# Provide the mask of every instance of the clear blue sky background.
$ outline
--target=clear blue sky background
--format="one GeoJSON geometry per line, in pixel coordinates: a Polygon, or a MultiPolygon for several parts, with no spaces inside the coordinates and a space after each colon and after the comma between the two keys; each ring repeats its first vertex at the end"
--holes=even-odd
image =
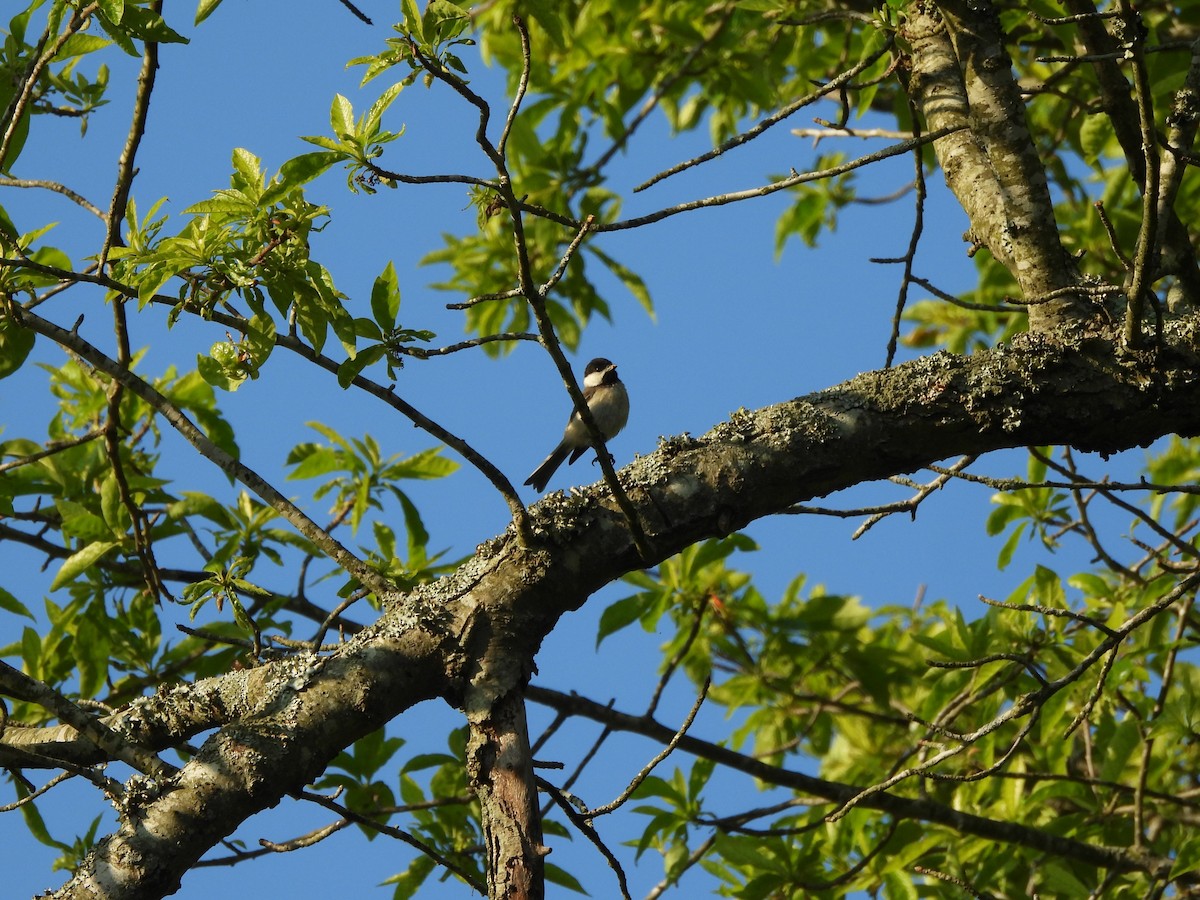
{"type": "MultiPolygon", "coordinates": [[[[638,231],[599,236],[595,243],[646,278],[657,308],[652,321],[618,284],[604,285],[615,315],[588,328],[576,364],[600,354],[615,359],[634,399],[630,425],[610,446],[620,464],[654,450],[659,436],[704,432],[740,407],[754,408],[817,390],[883,364],[899,271],[866,260],[903,254],[912,225],[912,202],[850,207],[817,251],[792,243],[778,261],[773,250],[774,225],[788,198],[778,196],[681,216],[638,231]]],[[[171,23],[193,39],[189,46],[162,46],[159,78],[133,193],[142,212],[164,195],[172,215],[228,184],[231,149],[243,146],[261,157],[268,172],[309,148],[298,136],[328,133],[328,108],[336,91],[363,110],[387,84],[386,77],[359,91],[360,69],[345,70],[345,60],[381,50],[399,4],[364,1],[373,29],[355,20],[336,3],[227,1],[199,30],[189,26],[190,10],[167,4],[171,23]]],[[[835,592],[860,594],[869,605],[911,604],[919,591],[975,609],[978,593],[1004,598],[1028,573],[1040,550],[1029,546],[1004,573],[994,567],[1000,542],[984,536],[988,490],[959,483],[930,499],[916,521],[894,516],[852,543],[856,521],[784,516],[749,528],[763,550],[737,559],[769,599],[801,572],[835,592]]],[[[403,288],[402,323],[438,331],[438,346],[461,339],[462,315],[443,308],[459,298],[425,287],[443,274],[416,264],[447,233],[469,234],[476,222],[462,186],[408,187],[351,197],[337,169],[312,186],[309,198],[332,206],[332,224],[313,240],[313,254],[330,268],[339,287],[365,310],[373,278],[393,259],[403,288]]],[[[531,343],[498,362],[475,352],[405,366],[395,387],[402,396],[464,438],[519,483],[557,440],[570,405],[546,353],[531,343]]],[[[294,442],[318,438],[304,423],[315,419],[348,435],[372,434],[388,453],[415,453],[434,442],[377,401],[342,392],[330,378],[279,352],[261,379],[220,400],[236,426],[244,460],[290,494],[308,500],[303,483],[282,481],[283,463],[294,442]]],[[[208,898],[221,891],[306,898],[391,896],[376,884],[407,865],[408,848],[350,831],[303,851],[242,865],[190,873],[177,897],[208,898]]],[[[641,712],[654,684],[661,635],[626,632],[593,651],[596,620],[606,604],[630,591],[620,583],[604,590],[548,638],[539,657],[537,682],[641,712]]],[[[14,175],[63,181],[106,208],[117,155],[126,133],[136,61],[115,54],[111,103],[91,118],[85,140],[72,120],[40,121],[14,175]]],[[[383,165],[409,174],[490,173],[474,142],[474,111],[446,89],[415,86],[394,103],[387,125],[408,130],[385,154],[383,165]]],[[[768,174],[808,169],[819,151],[787,130],[812,123],[800,117],[725,157],[626,201],[627,216],[692,198],[760,185],[768,174]]],[[[468,467],[449,480],[407,486],[432,535],[432,545],[460,557],[505,527],[508,509],[480,476],[468,467]]],[[[949,291],[966,291],[975,281],[961,241],[966,219],[935,176],[917,270],[949,291]]],[[[100,224],[57,195],[9,189],[0,198],[21,230],[53,218],[62,224],[47,240],[79,256],[98,244],[100,224]]],[[[672,141],[661,119],[653,116],[615,165],[613,188],[624,193],[645,177],[708,147],[705,133],[672,141]]],[[[154,344],[140,371],[156,375],[173,363],[184,369],[224,335],[219,327],[183,325],[159,342],[164,316],[158,311],[132,318],[134,347],[154,344]]],[[[26,896],[62,882],[48,867],[56,852],[31,842],[17,813],[0,815],[0,846],[6,847],[6,896],[26,896]]],[[[0,384],[0,420],[6,437],[41,437],[50,410],[43,372],[29,372],[0,384]]],[[[656,749],[633,738],[617,738],[575,791],[594,806],[614,797],[656,749]]],[[[247,823],[235,836],[253,848],[260,837],[282,842],[328,821],[328,813],[290,802],[247,823]]],[[[67,840],[86,831],[99,806],[90,787],[68,785],[41,804],[53,834],[67,840]]],[[[171,433],[163,441],[174,488],[233,496],[226,480],[171,433]]],[[[616,896],[615,881],[595,851],[578,836],[572,845],[556,839],[551,860],[575,873],[596,897],[616,896]]],[[[49,583],[40,558],[5,545],[0,553],[3,585],[35,608],[49,583]]],[[[393,724],[412,752],[444,749],[444,732],[459,717],[429,703],[393,724]]],[[[77,289],[42,310],[63,324],[86,312],[84,332],[109,349],[108,314],[99,294],[77,289]]],[[[911,159],[902,156],[873,168],[859,184],[863,196],[887,195],[911,178],[911,159]]],[[[558,736],[540,756],[573,764],[599,731],[584,725],[558,736]]],[[[863,487],[821,503],[854,506],[898,500],[911,492],[887,483],[863,487]]],[[[714,781],[714,812],[743,808],[745,780],[714,781]]],[[[467,54],[475,88],[504,107],[501,78],[467,54]]],[[[642,896],[663,874],[655,857],[635,869],[624,851],[633,896],[642,896]]],[[[637,836],[643,821],[601,821],[600,832],[612,847],[637,836]]],[[[680,722],[694,698],[679,684],[658,714],[666,722],[680,722]]],[[[593,481],[599,472],[584,462],[557,474],[551,489],[593,481]]],[[[701,714],[692,733],[717,740],[731,728],[716,711],[701,714]]],[[[1022,474],[1022,454],[991,457],[979,470],[998,475],[1022,474]]],[[[452,881],[427,888],[427,897],[464,897],[466,889],[452,881]]],[[[14,640],[25,623],[1,616],[0,645],[14,640]]],[[[163,607],[164,631],[187,619],[186,607],[163,607]]],[[[705,893],[711,883],[698,871],[678,897],[705,893]]],[[[1085,557],[1047,560],[1065,573],[1086,567],[1085,557]]],[[[40,346],[37,358],[56,366],[64,357],[54,347],[40,346]]],[[[531,706],[534,735],[550,717],[531,706]]],[[[873,146],[855,141],[841,147],[851,155],[873,146]]],[[[327,516],[325,503],[308,506],[317,521],[327,516]]],[[[281,571],[277,587],[287,590],[293,575],[281,571]]],[[[668,759],[660,775],[689,760],[668,759]]]]}

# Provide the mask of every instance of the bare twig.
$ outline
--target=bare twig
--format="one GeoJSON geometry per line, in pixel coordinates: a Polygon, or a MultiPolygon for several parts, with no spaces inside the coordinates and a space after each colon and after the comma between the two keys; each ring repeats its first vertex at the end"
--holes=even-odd
{"type": "Polygon", "coordinates": [[[50,443],[41,450],[26,456],[22,456],[6,463],[0,463],[0,473],[34,463],[41,459],[48,457],[96,439],[103,436],[105,429],[101,426],[92,429],[83,435],[50,443]]]}
{"type": "Polygon", "coordinates": [[[500,157],[504,158],[507,142],[514,122],[528,87],[531,65],[531,56],[529,32],[522,17],[514,13],[512,17],[512,22],[518,33],[521,49],[522,67],[518,85],[497,145],[497,150],[500,157]]]}
{"type": "Polygon", "coordinates": [[[934,142],[948,135],[965,129],[967,125],[957,124],[934,131],[920,137],[899,143],[843,164],[820,170],[803,173],[796,173],[767,185],[751,189],[723,194],[685,202],[644,215],[612,223],[599,223],[594,230],[598,233],[632,229],[696,209],[720,206],[768,195],[806,183],[835,177],[884,159],[910,152],[915,146],[934,142]]]}
{"type": "Polygon", "coordinates": [[[535,776],[536,784],[549,795],[553,801],[590,842],[599,850],[615,873],[623,900],[632,900],[628,887],[627,879],[623,869],[616,857],[599,836],[590,818],[580,813],[568,799],[568,795],[540,776],[535,776]]]}
{"type": "Polygon", "coordinates": [[[645,713],[648,716],[653,716],[657,709],[662,696],[673,675],[688,653],[697,637],[704,618],[704,614],[709,607],[709,600],[706,596],[699,600],[695,613],[692,617],[692,623],[685,641],[667,663],[660,678],[653,691],[645,713]]]}
{"type": "Polygon", "coordinates": [[[922,502],[930,495],[941,488],[975,461],[975,455],[962,458],[949,468],[939,472],[938,477],[924,485],[917,486],[917,493],[909,499],[888,504],[854,509],[833,509],[796,504],[782,511],[786,514],[797,514],[820,515],[842,518],[856,518],[863,516],[870,516],[853,534],[852,539],[858,539],[879,521],[888,516],[897,513],[908,512],[915,519],[917,510],[922,502]]]}
{"type": "Polygon", "coordinates": [[[410,39],[409,48],[415,60],[431,75],[449,86],[478,110],[479,118],[476,134],[476,142],[502,175],[502,183],[507,184],[506,168],[503,156],[491,142],[487,135],[487,128],[490,120],[491,110],[486,101],[471,89],[465,81],[435,61],[428,58],[422,53],[416,43],[410,39]]]}
{"type": "Polygon", "coordinates": [[[1157,233],[1160,165],[1152,104],[1152,90],[1145,62],[1143,25],[1139,13],[1134,10],[1129,0],[1120,0],[1119,5],[1130,39],[1133,78],[1145,159],[1145,183],[1143,187],[1142,220],[1139,229],[1127,295],[1128,305],[1123,339],[1128,347],[1138,347],[1141,343],[1141,319],[1145,295],[1152,281],[1157,262],[1151,258],[1157,233]]]}
{"type": "Polygon", "coordinates": [[[644,900],[656,900],[679,881],[683,874],[702,860],[716,843],[718,834],[714,833],[707,838],[689,854],[688,858],[680,865],[676,867],[650,890],[644,900]]]}
{"type": "Polygon", "coordinates": [[[300,791],[295,796],[324,807],[340,815],[353,823],[376,831],[382,834],[399,840],[413,847],[462,879],[476,891],[482,895],[487,896],[487,888],[473,874],[440,853],[434,848],[404,830],[377,822],[317,793],[309,791],[300,791]]]}
{"type": "Polygon", "coordinates": [[[708,161],[752,140],[801,109],[833,93],[838,92],[892,49],[893,40],[890,36],[877,50],[846,71],[840,74],[813,92],[789,104],[778,112],[761,120],[758,124],[728,140],[713,150],[678,164],[656,175],[635,187],[634,192],[640,192],[667,178],[708,161]]]}
{"type": "Polygon", "coordinates": [[[76,776],[75,772],[62,772],[50,779],[47,783],[21,798],[9,804],[0,805],[0,813],[10,812],[34,801],[48,792],[54,787],[76,776]]]}
{"type": "Polygon", "coordinates": [[[1021,604],[991,599],[983,595],[979,595],[979,600],[987,605],[1017,611],[1033,613],[1053,617],[1066,618],[1095,628],[1108,636],[1115,636],[1116,632],[1099,619],[1082,614],[1069,609],[1032,604],[1021,604]]]}
{"type": "Polygon", "coordinates": [[[1103,689],[1109,674],[1119,654],[1119,644],[1114,646],[1105,659],[1092,691],[1087,698],[1076,715],[1063,733],[1064,740],[1070,736],[1080,724],[1087,720],[1096,704],[1103,694],[1103,689]]]}
{"type": "Polygon", "coordinates": [[[903,140],[910,139],[915,135],[910,131],[901,131],[877,128],[858,129],[846,127],[839,128],[825,127],[823,128],[802,128],[792,129],[791,133],[797,137],[814,139],[814,147],[821,139],[845,137],[864,139],[884,138],[894,140],[903,140]]]}
{"type": "Polygon", "coordinates": [[[662,98],[689,71],[695,59],[721,35],[731,19],[736,8],[735,4],[727,4],[718,12],[711,10],[706,12],[706,24],[715,18],[710,31],[699,40],[679,62],[674,71],[659,81],[627,126],[598,159],[579,174],[578,179],[584,180],[601,171],[628,142],[643,122],[658,105],[662,98]]]}
{"type": "Polygon", "coordinates": [[[607,804],[590,810],[586,815],[589,820],[599,816],[611,813],[623,805],[646,778],[650,775],[654,768],[672,752],[686,734],[705,699],[711,683],[711,677],[705,679],[700,692],[687,717],[663,750],[640,770],[617,798],[607,804]]]}
{"type": "MultiPolygon", "coordinates": [[[[150,99],[154,88],[158,66],[158,43],[152,40],[145,40],[142,64],[139,72],[132,119],[126,141],[118,161],[118,171],[107,217],[106,237],[98,258],[98,268],[103,272],[110,248],[121,243],[119,233],[125,214],[129,193],[135,172],[134,163],[145,129],[150,99]]],[[[150,5],[154,13],[161,15],[162,0],[156,0],[150,5]]]]}
{"type": "Polygon", "coordinates": [[[105,213],[81,195],[66,186],[56,182],[46,180],[34,179],[0,178],[0,187],[37,188],[53,191],[66,197],[76,204],[102,221],[106,220],[105,213]]]}
{"type": "MultiPolygon", "coordinates": [[[[913,268],[917,250],[924,224],[924,207],[927,194],[924,173],[924,165],[921,147],[917,146],[913,150],[916,192],[913,226],[910,235],[908,247],[903,259],[904,268],[896,302],[886,353],[885,369],[892,366],[898,346],[902,315],[907,302],[908,288],[913,279],[913,268]]],[[[920,137],[920,117],[914,100],[910,98],[908,102],[913,126],[913,138],[920,137]]]]}
{"type": "MultiPolygon", "coordinates": [[[[106,221],[106,235],[97,259],[97,271],[104,272],[111,247],[123,244],[119,233],[135,171],[134,164],[144,131],[158,66],[158,44],[146,39],[130,128],[118,162],[118,171],[106,221]]],[[[129,516],[135,552],[141,561],[147,592],[157,600],[164,596],[171,597],[159,573],[154,551],[150,524],[145,513],[135,501],[129,486],[120,452],[122,427],[120,410],[124,388],[120,381],[114,381],[108,393],[108,412],[105,433],[105,446],[121,503],[129,516]]],[[[117,297],[111,302],[117,348],[116,364],[128,372],[132,359],[123,297],[117,297]]],[[[161,14],[162,1],[156,0],[150,6],[154,13],[161,14]]]]}
{"type": "Polygon", "coordinates": [[[364,23],[368,25],[373,25],[372,20],[348,0],[338,0],[341,4],[357,18],[364,23]]]}

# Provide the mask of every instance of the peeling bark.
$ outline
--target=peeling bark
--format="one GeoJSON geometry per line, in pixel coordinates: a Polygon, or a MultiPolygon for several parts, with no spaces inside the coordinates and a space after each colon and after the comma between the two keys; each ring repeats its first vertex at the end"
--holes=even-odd
{"type": "Polygon", "coordinates": [[[543,844],[523,695],[515,689],[498,700],[483,714],[469,714],[470,738],[467,749],[467,764],[471,785],[479,800],[485,836],[486,867],[490,900],[541,900],[544,896],[544,858],[549,851],[543,844]]]}

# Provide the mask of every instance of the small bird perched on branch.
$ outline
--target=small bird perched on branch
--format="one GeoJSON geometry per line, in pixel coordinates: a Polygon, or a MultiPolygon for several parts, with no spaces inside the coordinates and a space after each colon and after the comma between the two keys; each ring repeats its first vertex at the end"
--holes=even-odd
{"type": "MultiPolygon", "coordinates": [[[[616,366],[606,358],[595,358],[584,369],[583,395],[596,425],[606,441],[611,440],[626,424],[629,412],[629,401],[626,389],[617,374],[616,366]]],[[[561,441],[551,453],[536,469],[525,483],[542,492],[555,471],[567,458],[572,465],[591,445],[590,435],[578,412],[573,411],[561,441]]],[[[608,452],[602,448],[597,448],[597,452],[608,452]]]]}

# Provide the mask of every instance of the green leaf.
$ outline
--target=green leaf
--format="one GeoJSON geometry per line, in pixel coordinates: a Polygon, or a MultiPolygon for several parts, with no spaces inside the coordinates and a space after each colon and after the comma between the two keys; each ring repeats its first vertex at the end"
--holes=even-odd
{"type": "Polygon", "coordinates": [[[1125,770],[1135,751],[1141,745],[1141,734],[1136,720],[1131,714],[1121,721],[1106,743],[1100,777],[1107,781],[1121,781],[1125,770]]]}
{"type": "Polygon", "coordinates": [[[644,599],[642,595],[636,594],[617,601],[606,608],[601,615],[597,633],[596,644],[597,648],[605,637],[622,629],[638,620],[644,610],[644,599]]]}
{"type": "Polygon", "coordinates": [[[276,326],[271,317],[263,313],[256,313],[246,325],[246,336],[242,346],[248,349],[250,358],[248,363],[252,366],[251,377],[257,377],[259,369],[263,366],[274,349],[276,336],[276,326]]]}
{"type": "Polygon", "coordinates": [[[1112,123],[1109,116],[1104,114],[1092,114],[1084,117],[1079,133],[1081,150],[1085,161],[1094,166],[1098,166],[1106,146],[1113,137],[1112,123]]]}
{"type": "Polygon", "coordinates": [[[34,617],[27,607],[18,600],[15,596],[5,589],[0,586],[0,609],[18,615],[22,615],[33,620],[34,617]]]}
{"type": "Polygon", "coordinates": [[[386,350],[382,345],[378,344],[365,348],[358,352],[356,356],[341,363],[338,368],[338,383],[344,389],[348,389],[354,380],[366,367],[383,358],[386,354],[386,350]]]}
{"type": "Polygon", "coordinates": [[[1021,523],[1017,527],[1005,542],[998,555],[997,568],[1002,571],[1005,570],[1010,563],[1023,535],[1027,523],[1021,523]]]}
{"type": "Polygon", "coordinates": [[[120,23],[121,28],[130,35],[145,41],[164,43],[189,43],[188,40],[168,26],[162,16],[145,7],[131,6],[124,6],[124,10],[120,23]]]}
{"type": "Polygon", "coordinates": [[[344,140],[355,134],[353,107],[350,101],[344,96],[337,93],[331,105],[330,116],[331,128],[337,137],[344,140]]]}
{"type": "MultiPolygon", "coordinates": [[[[16,162],[25,144],[29,132],[31,109],[27,106],[15,128],[6,155],[0,159],[0,172],[8,172],[16,162]]],[[[7,110],[16,92],[11,84],[5,84],[6,79],[0,79],[0,105],[7,110]]]]}
{"type": "Polygon", "coordinates": [[[132,524],[129,513],[121,499],[119,486],[115,473],[110,471],[102,481],[100,493],[101,503],[101,512],[105,526],[110,530],[110,534],[105,536],[116,536],[124,534],[132,524]]]}
{"type": "Polygon", "coordinates": [[[579,881],[574,876],[552,863],[545,862],[545,878],[549,882],[586,896],[590,896],[579,881]]]}
{"type": "Polygon", "coordinates": [[[235,148],[232,153],[232,163],[235,175],[233,181],[234,185],[243,185],[248,187],[257,188],[261,187],[263,179],[260,158],[244,148],[235,148]]]}
{"type": "Polygon", "coordinates": [[[328,150],[310,152],[293,158],[285,162],[280,168],[279,173],[281,178],[286,184],[298,186],[307,183],[320,175],[343,158],[341,154],[328,150]]]}
{"type": "Polygon", "coordinates": [[[425,39],[423,28],[423,17],[417,4],[416,0],[402,0],[401,4],[405,29],[420,43],[424,43],[425,39]]]}
{"type": "Polygon", "coordinates": [[[1175,858],[1167,881],[1172,881],[1184,874],[1200,868],[1200,836],[1193,833],[1186,837],[1175,849],[1175,858]]]}
{"type": "MultiPolygon", "coordinates": [[[[26,826],[32,836],[41,843],[65,852],[71,849],[69,845],[55,839],[50,835],[44,820],[33,802],[26,802],[20,807],[26,826]]],[[[30,792],[17,780],[15,784],[18,797],[23,798],[28,796],[30,792]]]]}
{"type": "Polygon", "coordinates": [[[79,620],[76,632],[76,639],[72,644],[73,655],[80,675],[79,691],[82,696],[89,697],[95,696],[103,689],[108,673],[108,668],[111,646],[107,633],[91,616],[83,616],[79,620]]]}
{"type": "Polygon", "coordinates": [[[383,885],[396,885],[392,895],[392,900],[412,900],[434,869],[436,864],[430,856],[419,855],[414,858],[405,871],[392,876],[383,881],[383,885]]]}
{"type": "Polygon", "coordinates": [[[425,559],[426,555],[425,549],[429,541],[429,535],[417,508],[404,493],[396,491],[396,495],[404,513],[406,530],[408,536],[407,551],[409,560],[425,559]]]}
{"type": "Polygon", "coordinates": [[[33,331],[19,326],[11,319],[6,316],[0,318],[0,379],[7,377],[20,369],[30,353],[35,343],[36,336],[33,331]]]}
{"type": "Polygon", "coordinates": [[[383,271],[375,280],[372,288],[370,301],[374,320],[385,333],[394,329],[401,299],[397,276],[393,262],[389,261],[383,271]]]}
{"type": "Polygon", "coordinates": [[[229,392],[235,392],[250,375],[240,361],[240,352],[237,346],[225,341],[213,345],[210,356],[197,356],[197,369],[203,379],[209,384],[229,392]]]}
{"type": "Polygon", "coordinates": [[[111,541],[97,541],[86,546],[70,556],[63,563],[52,582],[50,590],[56,590],[71,581],[94,564],[119,543],[111,541]]]}
{"type": "Polygon", "coordinates": [[[442,753],[427,753],[415,755],[404,764],[401,770],[402,773],[410,773],[430,768],[447,765],[456,766],[460,763],[457,757],[442,753]]]}
{"type": "Polygon", "coordinates": [[[55,55],[54,60],[60,62],[71,58],[85,55],[102,49],[111,45],[112,41],[95,35],[75,33],[67,39],[55,55]]]}
{"type": "Polygon", "coordinates": [[[113,531],[105,520],[78,502],[63,498],[55,498],[55,504],[60,516],[63,530],[67,535],[89,541],[112,540],[113,531]]]}
{"type": "Polygon", "coordinates": [[[124,0],[99,0],[99,7],[102,13],[115,24],[120,24],[124,14],[125,6],[124,0]]]}
{"type": "Polygon", "coordinates": [[[341,469],[341,462],[337,452],[329,448],[313,444],[305,444],[294,447],[287,460],[289,464],[297,463],[296,467],[288,474],[288,479],[303,479],[317,477],[341,469]]]}
{"type": "Polygon", "coordinates": [[[378,132],[382,116],[404,87],[404,82],[397,82],[390,87],[372,104],[364,118],[363,131],[366,136],[373,136],[378,132]]]}
{"type": "Polygon", "coordinates": [[[637,300],[646,312],[652,316],[654,315],[654,305],[647,286],[644,280],[630,269],[613,258],[593,247],[587,247],[588,251],[594,255],[615,275],[637,300]]]}
{"type": "Polygon", "coordinates": [[[222,0],[199,0],[194,19],[194,24],[198,25],[210,16],[221,4],[222,0]]]}

